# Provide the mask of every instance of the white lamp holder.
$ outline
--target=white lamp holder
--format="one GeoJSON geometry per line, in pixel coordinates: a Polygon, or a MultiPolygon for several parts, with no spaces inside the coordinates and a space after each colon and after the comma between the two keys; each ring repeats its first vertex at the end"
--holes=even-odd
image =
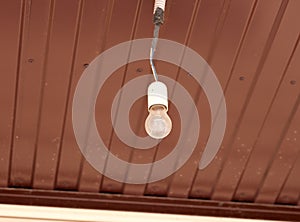
{"type": "Polygon", "coordinates": [[[154,105],[161,105],[165,106],[168,111],[168,97],[167,86],[163,83],[159,81],[155,81],[148,86],[148,111],[154,105]]]}

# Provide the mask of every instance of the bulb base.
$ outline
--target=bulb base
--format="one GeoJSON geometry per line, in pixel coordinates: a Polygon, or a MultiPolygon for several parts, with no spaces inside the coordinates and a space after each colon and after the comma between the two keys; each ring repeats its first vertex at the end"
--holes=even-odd
{"type": "Polygon", "coordinates": [[[164,83],[158,81],[151,83],[148,87],[148,110],[154,105],[163,105],[166,109],[168,112],[168,96],[167,87],[164,83]]]}

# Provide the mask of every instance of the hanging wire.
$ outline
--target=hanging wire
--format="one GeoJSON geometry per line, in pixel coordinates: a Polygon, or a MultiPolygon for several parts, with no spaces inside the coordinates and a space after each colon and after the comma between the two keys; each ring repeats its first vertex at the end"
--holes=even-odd
{"type": "Polygon", "coordinates": [[[154,27],[153,37],[151,46],[150,51],[150,64],[155,81],[158,81],[158,77],[153,60],[154,55],[156,48],[157,43],[159,34],[160,25],[162,25],[164,21],[164,10],[165,8],[166,0],[155,0],[153,15],[153,22],[155,26],[154,27]]]}
{"type": "Polygon", "coordinates": [[[153,62],[153,59],[156,48],[157,43],[159,34],[160,25],[155,25],[154,30],[152,42],[150,50],[150,63],[152,71],[155,81],[158,81],[158,77],[155,66],[153,62]]]}

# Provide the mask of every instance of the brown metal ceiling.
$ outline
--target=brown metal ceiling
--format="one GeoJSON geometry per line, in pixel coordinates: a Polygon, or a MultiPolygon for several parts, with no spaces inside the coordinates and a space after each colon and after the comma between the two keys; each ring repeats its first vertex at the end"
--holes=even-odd
{"type": "MultiPolygon", "coordinates": [[[[157,71],[176,80],[186,88],[196,103],[201,121],[200,137],[193,155],[181,169],[164,180],[144,185],[123,184],[103,176],[91,167],[81,154],[75,139],[72,124],[72,101],[76,85],[84,70],[95,57],[105,50],[119,43],[134,39],[152,37],[153,26],[152,21],[153,0],[125,0],[12,0],[0,2],[0,10],[0,62],[0,184],[2,188],[22,188],[122,194],[205,199],[219,201],[237,201],[254,203],[300,205],[300,108],[299,104],[300,82],[300,47],[299,42],[300,0],[167,0],[165,23],[161,29],[160,37],[184,44],[195,50],[208,62],[215,72],[224,91],[228,111],[226,133],[220,150],[211,164],[203,170],[198,170],[198,163],[210,132],[210,112],[206,97],[199,86],[186,72],[171,64],[157,61],[157,71]]],[[[119,68],[108,80],[99,94],[101,101],[97,102],[96,122],[106,127],[99,132],[110,150],[124,160],[137,163],[144,163],[160,159],[171,151],[180,133],[180,123],[175,121],[172,133],[156,147],[145,151],[135,150],[122,143],[114,133],[110,119],[110,106],[118,90],[128,81],[150,72],[148,61],[138,61],[119,68]]],[[[132,107],[131,126],[138,135],[146,135],[142,124],[147,114],[145,96],[132,107]]],[[[175,119],[180,115],[171,103],[169,113],[175,119]]]]}

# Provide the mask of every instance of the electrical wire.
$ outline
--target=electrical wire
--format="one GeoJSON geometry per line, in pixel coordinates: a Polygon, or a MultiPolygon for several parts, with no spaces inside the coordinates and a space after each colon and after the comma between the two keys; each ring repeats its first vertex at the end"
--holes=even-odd
{"type": "Polygon", "coordinates": [[[160,25],[162,25],[164,21],[164,12],[165,8],[166,0],[155,0],[153,16],[154,29],[152,42],[150,50],[150,56],[149,61],[150,59],[150,64],[155,81],[158,81],[158,77],[155,66],[153,60],[154,55],[156,48],[157,43],[159,34],[160,25]]]}
{"type": "Polygon", "coordinates": [[[154,63],[153,64],[153,59],[156,48],[157,43],[159,34],[160,25],[155,25],[154,30],[152,42],[150,50],[150,64],[152,71],[155,81],[158,81],[158,77],[154,63]]]}

